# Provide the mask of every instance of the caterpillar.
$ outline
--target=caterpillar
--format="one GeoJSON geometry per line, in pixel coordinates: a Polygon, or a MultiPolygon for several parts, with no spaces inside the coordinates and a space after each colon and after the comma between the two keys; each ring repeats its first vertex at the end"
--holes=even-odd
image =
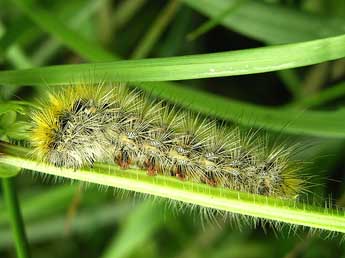
{"type": "Polygon", "coordinates": [[[254,133],[243,133],[238,127],[207,118],[162,101],[157,101],[138,89],[130,89],[127,85],[101,83],[97,85],[90,83],[80,83],[80,84],[49,92],[47,97],[40,101],[39,107],[32,116],[31,144],[33,148],[33,155],[43,162],[49,163],[59,167],[67,167],[76,169],[82,167],[92,167],[95,162],[117,163],[122,170],[133,166],[141,169],[151,176],[159,174],[176,177],[180,179],[256,194],[286,198],[295,198],[302,191],[304,182],[299,172],[300,164],[290,158],[294,148],[281,146],[270,149],[264,140],[254,133]]]}

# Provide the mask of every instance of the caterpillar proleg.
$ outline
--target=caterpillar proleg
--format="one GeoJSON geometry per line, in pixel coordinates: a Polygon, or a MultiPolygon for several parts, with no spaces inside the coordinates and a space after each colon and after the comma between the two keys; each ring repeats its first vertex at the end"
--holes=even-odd
{"type": "Polygon", "coordinates": [[[116,163],[123,169],[130,167],[138,167],[151,176],[158,174],[176,177],[180,179],[257,194],[285,198],[293,198],[299,194],[304,183],[299,171],[299,164],[289,158],[293,149],[284,146],[269,148],[263,139],[253,134],[244,133],[237,127],[228,125],[176,107],[163,101],[158,101],[138,90],[132,90],[124,85],[93,85],[89,83],[82,83],[75,86],[67,86],[61,90],[49,92],[46,100],[42,101],[40,108],[33,113],[33,128],[31,134],[33,154],[42,161],[61,167],[79,168],[84,167],[92,167],[94,162],[116,163]]]}

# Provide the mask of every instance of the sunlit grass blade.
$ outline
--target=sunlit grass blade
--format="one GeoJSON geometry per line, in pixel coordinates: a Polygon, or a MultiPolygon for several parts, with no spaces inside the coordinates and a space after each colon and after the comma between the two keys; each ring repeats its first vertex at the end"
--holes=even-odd
{"type": "Polygon", "coordinates": [[[272,198],[234,191],[229,189],[213,187],[205,184],[198,184],[191,182],[178,180],[172,177],[160,176],[148,176],[144,171],[135,169],[121,170],[117,166],[106,164],[95,164],[95,168],[73,169],[59,168],[32,160],[27,158],[28,149],[12,145],[1,143],[1,150],[2,154],[0,162],[10,165],[16,166],[50,175],[61,177],[123,189],[156,196],[201,206],[253,217],[266,219],[278,222],[284,222],[293,225],[301,225],[317,229],[322,229],[337,232],[345,232],[345,217],[343,211],[311,206],[293,201],[272,198]]]}

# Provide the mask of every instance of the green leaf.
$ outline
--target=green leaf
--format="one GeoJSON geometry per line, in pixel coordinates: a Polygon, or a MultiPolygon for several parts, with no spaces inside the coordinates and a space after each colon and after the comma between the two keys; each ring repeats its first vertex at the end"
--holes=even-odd
{"type": "Polygon", "coordinates": [[[4,154],[1,157],[0,162],[5,164],[18,166],[45,174],[113,187],[152,195],[186,203],[248,216],[261,218],[278,222],[284,222],[293,225],[301,225],[317,229],[322,229],[337,232],[345,232],[345,215],[343,211],[311,206],[304,203],[299,203],[295,201],[279,199],[245,193],[223,188],[218,188],[203,184],[199,184],[186,181],[182,181],[172,177],[160,176],[149,176],[142,170],[131,169],[125,170],[121,170],[118,166],[107,164],[95,164],[94,168],[73,169],[61,168],[46,164],[43,164],[31,159],[27,158],[28,149],[12,145],[1,143],[1,150],[4,154]]]}
{"type": "Polygon", "coordinates": [[[20,167],[4,164],[0,164],[0,178],[6,178],[15,176],[19,173],[21,169],[20,167]]]}
{"type": "Polygon", "coordinates": [[[2,116],[0,120],[0,123],[1,127],[6,128],[11,126],[16,120],[17,114],[16,112],[11,110],[12,111],[5,112],[7,113],[2,114],[2,116]]]}
{"type": "Polygon", "coordinates": [[[24,114],[24,110],[25,110],[23,106],[24,103],[18,102],[20,101],[7,101],[9,102],[1,103],[0,104],[0,115],[2,115],[9,112],[15,112],[19,113],[24,114]]]}
{"type": "Polygon", "coordinates": [[[15,122],[6,128],[5,129],[4,134],[11,139],[22,140],[29,140],[28,130],[29,131],[31,127],[31,124],[27,122],[22,121],[19,121],[15,122]]]}
{"type": "Polygon", "coordinates": [[[14,139],[18,140],[27,139],[28,135],[27,133],[31,126],[30,123],[21,121],[16,121],[17,117],[17,113],[25,114],[25,110],[24,105],[33,105],[26,102],[16,101],[8,102],[0,104],[0,137],[7,140],[10,139],[14,139]]]}

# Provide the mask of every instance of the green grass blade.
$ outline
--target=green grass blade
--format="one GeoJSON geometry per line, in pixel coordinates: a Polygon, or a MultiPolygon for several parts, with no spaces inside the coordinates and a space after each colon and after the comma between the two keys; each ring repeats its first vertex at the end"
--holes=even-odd
{"type": "Polygon", "coordinates": [[[146,0],[128,0],[120,3],[118,7],[114,10],[114,14],[111,22],[114,27],[118,30],[122,28],[137,12],[141,7],[145,4],[146,0]]]}
{"type": "Polygon", "coordinates": [[[165,84],[164,87],[158,87],[159,84],[152,83],[150,84],[137,85],[146,91],[150,92],[154,96],[165,99],[200,113],[210,116],[214,116],[221,119],[235,122],[248,127],[259,127],[275,131],[303,135],[308,135],[328,137],[345,138],[344,122],[345,116],[345,109],[341,109],[336,111],[300,111],[288,109],[271,108],[254,105],[235,100],[231,100],[204,92],[192,90],[188,88],[175,85],[171,82],[170,85],[165,84]]]}
{"type": "Polygon", "coordinates": [[[78,52],[81,48],[85,54],[85,58],[90,59],[98,58],[104,61],[114,60],[111,54],[101,48],[93,48],[92,44],[82,44],[86,40],[81,36],[70,29],[66,26],[53,15],[38,7],[24,0],[13,0],[20,10],[22,11],[31,19],[44,30],[48,31],[57,38],[63,42],[69,47],[78,52]]]}
{"type": "Polygon", "coordinates": [[[10,41],[12,39],[8,38],[12,35],[12,32],[10,36],[7,36],[6,29],[0,21],[0,58],[4,57],[8,59],[10,63],[12,63],[15,67],[19,67],[21,69],[29,68],[32,67],[31,61],[27,58],[25,54],[17,44],[11,44],[10,41]]]}
{"type": "Polygon", "coordinates": [[[231,4],[216,17],[213,17],[209,20],[193,31],[188,34],[187,37],[188,40],[194,40],[206,33],[218,25],[225,17],[230,16],[232,12],[233,12],[248,0],[235,0],[231,2],[231,4]]]}
{"type": "Polygon", "coordinates": [[[146,57],[152,49],[159,38],[175,15],[177,10],[178,10],[179,4],[179,0],[170,0],[170,1],[166,6],[161,12],[154,22],[149,30],[132,54],[132,58],[135,59],[146,57]]]}
{"type": "MultiPolygon", "coordinates": [[[[95,13],[105,1],[105,0],[93,1],[86,1],[86,3],[78,8],[72,10],[64,15],[60,15],[63,19],[65,16],[71,18],[65,18],[69,26],[73,29],[77,29],[85,25],[86,21],[88,21],[92,15],[96,14],[95,13]]],[[[33,63],[37,66],[41,66],[42,64],[46,63],[49,58],[62,46],[62,43],[54,38],[50,38],[41,45],[40,48],[33,53],[32,58],[33,63]]],[[[100,53],[104,53],[101,50],[100,53]]],[[[112,58],[108,60],[113,60],[112,58]]],[[[104,58],[103,56],[100,58],[104,58]]]]}
{"type": "MultiPolygon", "coordinates": [[[[112,226],[128,214],[134,206],[127,203],[108,203],[110,204],[100,205],[97,208],[93,207],[90,209],[80,211],[73,220],[69,228],[69,234],[74,235],[84,235],[100,228],[104,228],[112,226]]],[[[66,231],[64,229],[66,225],[66,214],[60,215],[55,214],[55,216],[51,216],[48,218],[42,218],[38,221],[27,224],[27,233],[31,244],[35,244],[46,243],[50,241],[55,241],[58,239],[62,239],[66,238],[66,231]]],[[[0,249],[8,248],[11,243],[7,236],[9,231],[0,227],[1,232],[0,237],[0,249]]]]}
{"type": "Polygon", "coordinates": [[[150,200],[139,205],[134,209],[132,211],[124,223],[122,223],[120,231],[116,233],[105,251],[100,258],[117,258],[128,257],[134,251],[138,248],[155,233],[164,221],[164,208],[163,204],[158,204],[154,205],[150,200]]]}
{"type": "Polygon", "coordinates": [[[25,231],[24,224],[21,213],[18,198],[15,189],[14,178],[2,178],[2,187],[4,199],[6,204],[6,208],[10,222],[12,230],[13,238],[15,244],[17,256],[19,258],[30,258],[31,256],[29,250],[29,246],[25,231]]]}
{"type": "MultiPolygon", "coordinates": [[[[231,1],[232,5],[239,4],[231,13],[227,14],[224,3],[218,0],[212,1],[205,0],[202,5],[193,0],[184,1],[193,8],[210,17],[210,21],[206,23],[206,29],[202,26],[194,32],[198,34],[199,29],[202,30],[209,29],[207,25],[214,25],[221,23],[227,28],[240,32],[250,37],[272,44],[294,42],[313,39],[333,35],[342,34],[345,29],[339,29],[340,25],[343,26],[344,22],[340,20],[335,21],[321,17],[309,15],[298,11],[281,6],[255,2],[238,1],[238,0],[231,1]],[[320,30],[327,32],[321,35],[316,34],[313,30],[315,26],[310,26],[310,19],[312,19],[312,24],[316,24],[320,30]],[[333,22],[339,25],[334,27],[328,25],[333,22]],[[238,11],[238,7],[243,7],[238,11]],[[233,18],[230,17],[234,14],[233,18]]],[[[297,75],[293,70],[284,70],[277,73],[295,99],[300,97],[302,88],[297,75]]]]}
{"type": "Polygon", "coordinates": [[[137,60],[131,60],[102,63],[54,66],[15,71],[0,71],[0,84],[39,84],[44,80],[50,83],[58,84],[85,76],[85,74],[92,74],[95,80],[101,80],[105,78],[112,81],[124,81],[128,82],[141,81],[162,81],[205,78],[219,77],[236,75],[260,73],[304,66],[341,58],[345,56],[345,35],[306,42],[282,45],[216,53],[164,58],[157,58],[137,60]]]}
{"type": "MultiPolygon", "coordinates": [[[[56,186],[52,189],[48,190],[29,198],[25,198],[21,199],[21,205],[23,217],[26,222],[29,222],[33,220],[37,220],[46,216],[51,215],[59,211],[64,210],[67,205],[72,199],[75,192],[76,187],[67,185],[68,186],[56,186]]],[[[7,221],[8,217],[6,213],[0,213],[0,227],[4,227],[7,221]]]]}
{"type": "MultiPolygon", "coordinates": [[[[245,3],[235,10],[228,16],[221,20],[221,24],[233,30],[241,33],[249,37],[271,44],[278,44],[287,43],[310,40],[343,34],[345,31],[345,24],[343,19],[328,17],[324,17],[306,13],[275,4],[270,4],[252,0],[245,3]]],[[[233,1],[213,0],[182,0],[190,7],[212,18],[218,17],[229,5],[233,1]]]]}
{"type": "MultiPolygon", "coordinates": [[[[47,73],[47,77],[51,77],[50,69],[53,69],[53,74],[61,78],[65,81],[74,78],[80,78],[81,73],[87,74],[95,70],[96,79],[107,77],[112,80],[127,81],[160,81],[217,77],[235,75],[257,73],[280,70],[314,64],[340,58],[345,56],[345,35],[341,36],[300,43],[290,44],[280,46],[250,49],[211,54],[166,58],[126,61],[111,63],[106,63],[94,65],[71,66],[60,74],[59,67],[43,68],[42,74],[47,73]],[[97,74],[100,69],[102,74],[97,74]]],[[[115,60],[113,55],[94,44],[88,42],[53,16],[44,10],[20,0],[14,0],[21,9],[37,24],[42,28],[62,40],[65,44],[78,53],[82,53],[83,57],[93,61],[115,60]]],[[[0,74],[0,83],[7,83],[3,80],[8,76],[5,71],[0,74]]],[[[33,76],[42,81],[42,77],[34,74],[33,76]]],[[[28,75],[20,74],[24,77],[28,75]]],[[[28,70],[29,74],[33,71],[28,70]]],[[[49,81],[49,78],[43,78],[49,81]]]]}
{"type": "Polygon", "coordinates": [[[345,82],[341,82],[340,84],[334,85],[308,97],[302,98],[294,102],[290,103],[289,103],[288,107],[309,108],[321,105],[331,101],[345,96],[345,82]]]}
{"type": "Polygon", "coordinates": [[[56,167],[38,162],[27,158],[28,149],[12,145],[1,143],[1,150],[2,154],[0,162],[10,165],[16,166],[50,175],[88,182],[113,187],[161,197],[201,206],[253,217],[257,217],[278,222],[284,222],[293,225],[301,225],[317,229],[322,229],[337,232],[345,232],[345,215],[343,211],[311,206],[287,200],[277,199],[234,191],[227,189],[214,187],[204,184],[198,184],[186,181],[182,181],[172,177],[160,176],[148,176],[144,171],[135,169],[121,170],[117,166],[106,164],[95,164],[94,169],[86,168],[76,170],[56,167]]]}
{"type": "Polygon", "coordinates": [[[281,70],[277,72],[278,75],[282,81],[286,86],[289,91],[292,95],[294,99],[298,99],[301,97],[302,93],[302,84],[301,80],[298,75],[294,70],[290,69],[288,70],[281,70]]]}

